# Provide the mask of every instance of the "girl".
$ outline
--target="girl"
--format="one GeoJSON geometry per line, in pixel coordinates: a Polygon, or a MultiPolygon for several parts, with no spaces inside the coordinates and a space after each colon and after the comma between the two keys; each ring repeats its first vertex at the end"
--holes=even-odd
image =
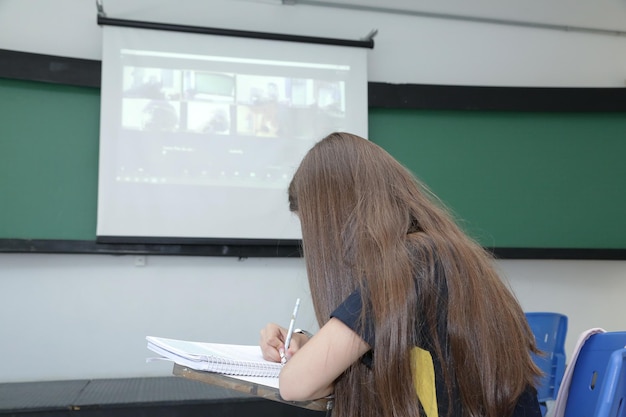
{"type": "MultiPolygon", "coordinates": [[[[530,354],[538,351],[521,307],[494,270],[492,258],[477,244],[467,237],[420,183],[382,148],[360,137],[346,133],[333,133],[318,143],[305,156],[289,187],[289,207],[301,220],[303,250],[315,313],[321,330],[311,338],[296,332],[286,354],[288,361],[280,373],[280,393],[285,400],[308,400],[335,394],[333,417],[424,416],[510,417],[541,416],[534,386],[540,373],[530,354]]],[[[279,361],[287,330],[272,323],[261,331],[261,346],[266,359],[279,361]]]]}

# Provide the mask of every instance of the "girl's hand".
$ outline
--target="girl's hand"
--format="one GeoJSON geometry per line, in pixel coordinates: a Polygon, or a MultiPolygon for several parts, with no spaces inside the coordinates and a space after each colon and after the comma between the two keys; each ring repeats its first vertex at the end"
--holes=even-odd
{"type": "Polygon", "coordinates": [[[281,356],[280,352],[284,350],[284,343],[287,333],[287,329],[273,323],[268,323],[260,332],[260,340],[259,344],[263,354],[263,358],[268,361],[277,362],[281,362],[281,356]]]}
{"type": "Polygon", "coordinates": [[[287,335],[287,329],[273,323],[268,323],[260,332],[260,341],[259,343],[265,360],[276,362],[281,362],[281,351],[286,357],[288,361],[309,339],[306,335],[299,333],[294,333],[291,339],[289,349],[285,353],[285,342],[287,335]]]}

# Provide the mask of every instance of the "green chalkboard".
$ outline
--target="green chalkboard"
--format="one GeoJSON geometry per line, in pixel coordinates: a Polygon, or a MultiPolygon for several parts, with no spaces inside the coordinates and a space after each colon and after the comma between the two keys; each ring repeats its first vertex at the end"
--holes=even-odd
{"type": "Polygon", "coordinates": [[[626,113],[557,113],[401,110],[397,109],[370,109],[370,138],[390,152],[424,182],[453,212],[466,231],[487,247],[570,248],[626,248],[626,113]]]}
{"type": "Polygon", "coordinates": [[[0,79],[0,238],[95,240],[96,224],[98,152],[100,95],[98,89],[49,84],[36,82],[0,79]]]}
{"type": "MultiPolygon", "coordinates": [[[[453,212],[461,225],[482,244],[488,247],[626,249],[626,113],[558,113],[393,109],[370,108],[370,139],[388,150],[428,185],[453,212]]],[[[0,79],[0,239],[95,240],[96,220],[99,119],[99,89],[4,79],[0,79]]]]}

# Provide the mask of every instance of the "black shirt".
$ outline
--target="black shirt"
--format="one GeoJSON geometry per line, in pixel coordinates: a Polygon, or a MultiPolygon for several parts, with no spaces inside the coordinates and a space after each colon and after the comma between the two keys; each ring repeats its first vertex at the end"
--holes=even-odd
{"type": "MultiPolygon", "coordinates": [[[[362,297],[358,290],[348,296],[344,301],[331,315],[341,321],[358,334],[372,349],[361,360],[371,368],[372,360],[372,352],[374,348],[375,332],[372,319],[367,319],[363,329],[359,330],[358,325],[362,307],[362,297]]],[[[436,392],[435,406],[430,400],[420,398],[420,405],[425,411],[426,417],[433,417],[437,416],[444,417],[448,414],[448,393],[443,380],[442,365],[435,355],[430,355],[422,346],[414,349],[417,358],[430,360],[431,364],[423,363],[424,367],[432,369],[434,376],[434,387],[427,388],[426,392],[436,392]],[[434,409],[427,410],[432,405],[434,409]]],[[[542,417],[535,389],[529,386],[521,395],[511,417],[542,417]]],[[[457,416],[461,415],[461,408],[460,401],[452,401],[453,411],[452,415],[457,416]]],[[[417,386],[416,391],[421,390],[417,386]]]]}

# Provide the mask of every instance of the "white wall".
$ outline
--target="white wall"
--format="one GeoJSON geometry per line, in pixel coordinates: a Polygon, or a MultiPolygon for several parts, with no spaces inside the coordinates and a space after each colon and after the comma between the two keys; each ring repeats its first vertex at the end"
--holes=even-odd
{"type": "MultiPolygon", "coordinates": [[[[107,17],[221,28],[359,40],[376,27],[379,31],[369,61],[369,80],[404,83],[521,86],[578,86],[623,87],[626,79],[626,36],[581,33],[576,31],[540,29],[454,20],[450,20],[299,5],[282,5],[270,0],[102,0],[107,17]]],[[[0,4],[0,48],[82,58],[101,59],[101,29],[97,24],[96,0],[3,0],[0,4]]],[[[548,2],[516,0],[507,8],[498,0],[484,0],[472,3],[472,11],[468,10],[467,2],[462,0],[444,2],[408,0],[385,0],[385,4],[418,9],[420,4],[424,10],[451,13],[454,6],[462,13],[482,13],[488,17],[535,19],[540,23],[595,27],[606,21],[600,28],[626,30],[626,4],[621,0],[597,0],[573,8],[570,1],[561,0],[548,2]]],[[[360,0],[364,3],[381,5],[377,0],[360,0]]]]}
{"type": "MultiPolygon", "coordinates": [[[[171,365],[163,363],[145,363],[146,358],[153,356],[146,348],[145,335],[152,335],[229,343],[257,344],[259,331],[268,321],[287,323],[296,297],[303,298],[297,326],[314,330],[316,326],[302,259],[253,259],[239,260],[235,258],[148,256],[144,267],[135,266],[136,256],[23,254],[0,254],[0,370],[0,382],[19,381],[165,375],[171,374],[171,365]]],[[[625,316],[614,314],[623,310],[623,296],[626,292],[626,261],[498,261],[498,266],[527,311],[557,311],[568,315],[570,322],[567,350],[571,351],[579,333],[588,328],[601,326],[608,330],[626,330],[625,316]]]]}
{"type": "MultiPolygon", "coordinates": [[[[256,343],[259,329],[268,321],[287,322],[296,296],[304,299],[298,325],[315,329],[302,259],[251,259],[149,256],[145,267],[135,266],[136,256],[17,254],[0,254],[0,382],[170,374],[171,367],[161,363],[144,363],[150,353],[145,347],[145,335],[153,335],[241,343],[256,343]]],[[[369,80],[402,83],[522,86],[623,86],[626,75],[626,37],[562,31],[307,6],[293,6],[237,0],[103,0],[108,17],[214,27],[339,38],[358,39],[375,27],[379,30],[374,50],[369,53],[369,80]]],[[[615,313],[623,309],[622,295],[626,293],[626,261],[515,261],[498,261],[498,265],[527,311],[560,311],[570,316],[569,352],[581,330],[600,325],[608,330],[626,329],[626,317],[615,313]]],[[[3,0],[0,4],[0,48],[100,60],[101,48],[100,29],[96,23],[95,0],[3,0]]],[[[626,8],[612,0],[597,0],[591,25],[605,15],[609,22],[626,22],[626,8]]],[[[551,3],[546,17],[567,16],[564,1],[551,3]]],[[[583,25],[578,15],[554,23],[583,25]]]]}
{"type": "Polygon", "coordinates": [[[144,267],[134,266],[137,256],[20,254],[0,254],[0,358],[0,382],[17,381],[115,377],[171,374],[171,365],[160,362],[146,364],[145,359],[154,355],[146,349],[145,336],[150,335],[226,343],[258,344],[259,330],[268,322],[288,323],[296,297],[302,297],[302,304],[298,319],[298,327],[316,328],[302,259],[245,259],[214,257],[184,257],[148,256],[144,267]]]}

